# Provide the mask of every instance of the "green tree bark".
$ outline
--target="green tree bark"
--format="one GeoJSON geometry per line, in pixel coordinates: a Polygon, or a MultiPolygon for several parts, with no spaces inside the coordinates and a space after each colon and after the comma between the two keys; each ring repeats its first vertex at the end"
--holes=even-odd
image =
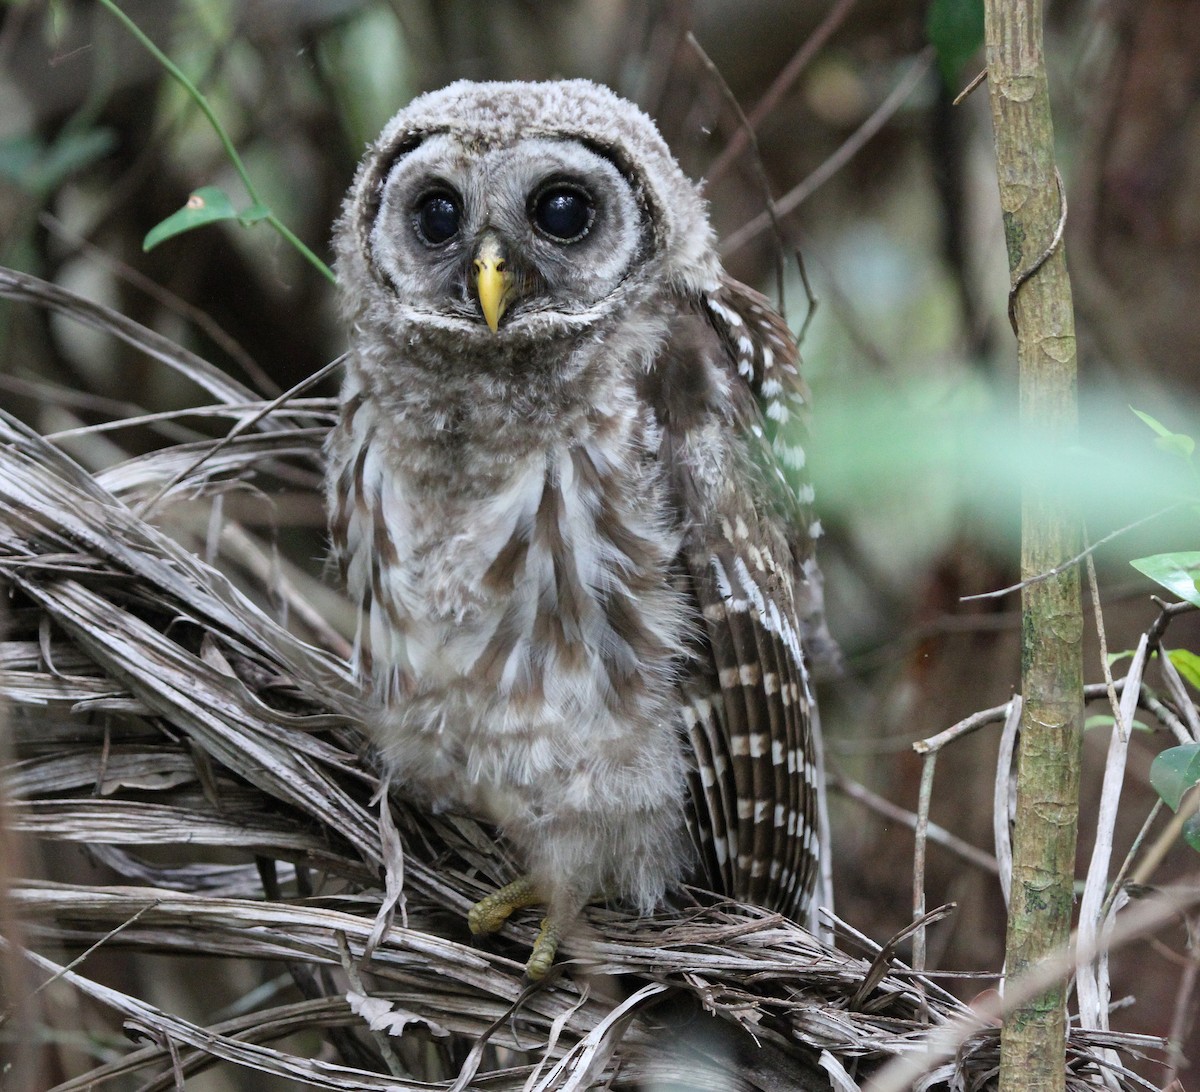
{"type": "MultiPolygon", "coordinates": [[[[1076,354],[1071,291],[1060,233],[1066,202],[1054,163],[1052,122],[1042,44],[1041,0],[985,0],[987,64],[1002,211],[1015,299],[1012,313],[1018,336],[1021,432],[1030,464],[1022,490],[1022,580],[1029,580],[1064,563],[1079,551],[1080,523],[1069,498],[1054,480],[1055,451],[1073,443],[1077,431],[1076,354]]],[[[1081,608],[1078,565],[1057,576],[1027,584],[1022,594],[1022,691],[1024,700],[1019,757],[1013,872],[1006,953],[1008,974],[1012,979],[1069,940],[1077,831],[1082,714],[1081,608]]],[[[1005,1092],[1064,1089],[1066,1018],[1064,990],[1061,986],[1014,1010],[1002,1031],[1001,1089],[1005,1092]]]]}

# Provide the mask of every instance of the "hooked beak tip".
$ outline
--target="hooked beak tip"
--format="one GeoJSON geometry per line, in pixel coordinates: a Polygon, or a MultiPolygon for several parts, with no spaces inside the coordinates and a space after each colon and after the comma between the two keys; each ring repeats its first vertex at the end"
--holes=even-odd
{"type": "Polygon", "coordinates": [[[497,240],[490,235],[484,240],[473,263],[476,273],[475,284],[477,296],[484,319],[492,333],[498,332],[499,323],[511,299],[514,285],[514,275],[508,268],[503,252],[497,240]]]}

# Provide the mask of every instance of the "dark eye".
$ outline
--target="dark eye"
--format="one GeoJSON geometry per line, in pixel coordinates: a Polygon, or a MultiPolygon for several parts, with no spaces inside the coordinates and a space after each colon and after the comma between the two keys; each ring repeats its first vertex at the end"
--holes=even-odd
{"type": "Polygon", "coordinates": [[[460,211],[455,201],[448,193],[436,192],[423,197],[418,203],[415,219],[419,233],[426,242],[432,245],[442,244],[457,234],[459,229],[460,211]]]}
{"type": "Polygon", "coordinates": [[[555,186],[540,193],[535,200],[532,215],[536,227],[556,241],[571,242],[583,237],[590,227],[594,216],[594,208],[588,194],[576,188],[567,186],[555,186]]]}

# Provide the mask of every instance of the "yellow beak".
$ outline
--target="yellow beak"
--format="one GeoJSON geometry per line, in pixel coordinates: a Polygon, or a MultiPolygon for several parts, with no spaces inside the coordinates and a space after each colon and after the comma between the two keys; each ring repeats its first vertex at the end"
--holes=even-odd
{"type": "Polygon", "coordinates": [[[499,322],[513,296],[514,274],[507,269],[503,250],[495,235],[487,234],[481,243],[474,264],[476,272],[476,292],[485,321],[493,333],[497,332],[499,322]]]}

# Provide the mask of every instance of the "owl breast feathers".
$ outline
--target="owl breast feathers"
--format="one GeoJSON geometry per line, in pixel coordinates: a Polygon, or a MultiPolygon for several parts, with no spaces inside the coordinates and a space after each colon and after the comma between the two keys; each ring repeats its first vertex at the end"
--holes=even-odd
{"type": "Polygon", "coordinates": [[[328,498],[335,551],[360,616],[356,655],[378,701],[372,735],[392,774],[429,807],[459,809],[495,823],[527,871],[480,928],[495,928],[514,906],[545,903],[552,946],[586,901],[610,896],[647,911],[681,878],[798,916],[810,894],[816,866],[816,780],[806,642],[820,630],[821,593],[799,427],[807,402],[792,335],[764,298],[722,272],[703,201],[645,115],[601,86],[576,82],[457,84],[419,98],[394,118],[363,161],[336,230],[337,269],[351,340],[340,422],[329,443],[328,498]]]}

